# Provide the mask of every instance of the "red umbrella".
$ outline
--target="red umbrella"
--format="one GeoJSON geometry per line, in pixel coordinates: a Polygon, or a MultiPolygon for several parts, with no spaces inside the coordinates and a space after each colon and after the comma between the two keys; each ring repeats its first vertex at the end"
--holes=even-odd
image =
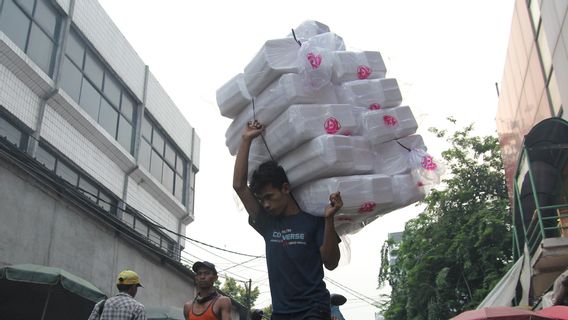
{"type": "Polygon", "coordinates": [[[554,319],[544,315],[540,315],[535,312],[529,311],[524,309],[512,307],[489,307],[481,309],[466,311],[462,313],[451,319],[452,320],[479,320],[488,319],[511,320],[549,320],[554,319]]]}
{"type": "Polygon", "coordinates": [[[536,311],[539,315],[543,315],[552,318],[562,320],[568,320],[568,306],[557,305],[553,306],[536,311]]]}

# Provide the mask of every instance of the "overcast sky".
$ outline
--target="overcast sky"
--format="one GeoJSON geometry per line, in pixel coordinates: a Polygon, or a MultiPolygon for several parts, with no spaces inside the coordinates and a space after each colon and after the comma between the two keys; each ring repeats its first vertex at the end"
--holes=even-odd
{"type": "MultiPolygon", "coordinates": [[[[317,20],[327,25],[344,40],[348,50],[380,51],[387,67],[387,76],[398,79],[405,104],[411,107],[430,152],[437,156],[445,146],[426,132],[430,126],[447,127],[446,116],[454,116],[463,125],[475,122],[480,134],[494,133],[497,102],[496,84],[501,81],[514,4],[514,0],[433,0],[307,1],[254,1],[120,0],[98,0],[177,105],[201,138],[200,171],[197,175],[195,221],[187,227],[187,236],[229,250],[255,255],[264,255],[263,239],[247,224],[247,215],[238,206],[231,184],[234,159],[226,149],[224,134],[231,120],[221,116],[215,101],[215,91],[228,80],[242,71],[266,40],[284,37],[304,20],[317,20]]],[[[370,305],[367,297],[376,301],[385,290],[377,290],[380,249],[388,233],[403,230],[405,222],[420,212],[420,207],[410,206],[380,218],[350,237],[350,260],[326,275],[329,291],[344,294],[349,300],[342,309],[348,320],[374,319],[375,308],[370,305]]],[[[253,286],[258,286],[262,293],[257,302],[258,307],[270,305],[265,260],[230,254],[187,242],[186,247],[192,259],[206,259],[216,264],[226,274],[242,281],[252,279],[253,286]]]]}

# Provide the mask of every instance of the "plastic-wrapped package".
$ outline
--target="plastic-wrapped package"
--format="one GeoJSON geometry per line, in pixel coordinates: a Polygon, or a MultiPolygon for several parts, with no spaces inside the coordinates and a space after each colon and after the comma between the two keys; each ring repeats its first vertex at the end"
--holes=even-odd
{"type": "Polygon", "coordinates": [[[241,140],[241,135],[248,121],[255,119],[267,126],[291,105],[296,104],[313,104],[317,103],[326,104],[336,104],[337,100],[335,93],[331,85],[326,86],[318,90],[314,90],[304,84],[302,76],[297,74],[290,73],[283,75],[260,94],[254,101],[254,111],[251,103],[235,118],[227,130],[225,136],[227,145],[231,154],[235,155],[241,140]]]}
{"type": "Polygon", "coordinates": [[[422,185],[411,173],[407,174],[393,175],[392,178],[392,184],[394,197],[393,200],[393,209],[398,209],[419,201],[423,200],[425,196],[425,191],[422,185]]]}
{"type": "Polygon", "coordinates": [[[345,50],[345,46],[342,38],[331,32],[321,34],[317,35],[302,43],[298,55],[299,72],[304,76],[306,84],[317,90],[324,86],[328,85],[331,81],[334,58],[333,52],[337,50],[345,50]]]}
{"type": "Polygon", "coordinates": [[[216,99],[221,115],[230,118],[235,118],[251,101],[251,97],[246,86],[244,79],[244,74],[240,73],[234,77],[216,91],[216,99]]]}
{"type": "Polygon", "coordinates": [[[367,108],[371,110],[375,110],[389,108],[397,106],[402,102],[402,96],[396,79],[392,78],[381,78],[383,79],[360,80],[346,82],[336,87],[336,91],[339,103],[344,103],[367,108]]]}
{"type": "Polygon", "coordinates": [[[426,152],[426,148],[418,146],[411,149],[409,153],[409,164],[415,177],[424,188],[429,188],[440,183],[440,180],[445,171],[445,166],[443,162],[436,160],[426,152]]]}
{"type": "Polygon", "coordinates": [[[393,108],[381,110],[377,110],[365,111],[361,113],[361,121],[362,135],[368,139],[373,148],[378,144],[410,135],[416,132],[418,126],[409,106],[401,106],[393,108]]]}
{"type": "MultiPolygon", "coordinates": [[[[353,234],[359,231],[364,227],[383,215],[424,199],[425,195],[424,188],[418,186],[414,177],[410,174],[403,174],[389,177],[391,180],[392,196],[393,196],[391,205],[385,205],[369,214],[356,214],[342,210],[336,215],[335,220],[336,231],[340,235],[353,234]]],[[[294,194],[297,199],[298,195],[294,194]]]]}
{"type": "Polygon", "coordinates": [[[327,135],[322,135],[311,140],[303,144],[280,159],[278,161],[286,172],[292,188],[298,187],[308,181],[327,177],[351,175],[370,173],[373,168],[371,152],[368,143],[363,137],[353,136],[327,135]]]}
{"type": "Polygon", "coordinates": [[[417,148],[424,150],[426,149],[423,139],[420,135],[411,135],[400,139],[389,141],[379,144],[372,148],[374,159],[374,168],[373,172],[376,173],[392,175],[404,173],[410,173],[411,169],[413,169],[409,160],[411,154],[410,150],[417,148]]]}
{"type": "Polygon", "coordinates": [[[299,205],[304,211],[317,216],[323,216],[325,208],[329,203],[329,195],[339,190],[344,204],[340,212],[336,217],[340,222],[344,216],[353,215],[371,215],[391,207],[394,200],[391,177],[386,175],[376,174],[371,174],[367,175],[356,175],[326,178],[312,181],[292,190],[293,194],[299,205]]]}
{"type": "Polygon", "coordinates": [[[305,142],[318,136],[327,134],[350,135],[356,134],[359,130],[359,123],[354,110],[358,108],[349,105],[341,104],[312,104],[310,105],[293,105],[288,108],[269,125],[266,128],[264,134],[264,142],[261,138],[253,140],[249,156],[249,170],[254,170],[262,163],[271,159],[271,154],[276,160],[288,152],[305,142]]]}
{"type": "Polygon", "coordinates": [[[382,57],[379,52],[375,51],[352,52],[350,51],[333,51],[332,83],[339,84],[349,81],[384,78],[387,71],[382,57]]]}
{"type": "Polygon", "coordinates": [[[246,86],[251,96],[255,97],[270,84],[283,74],[288,73],[299,73],[297,56],[300,45],[294,39],[288,38],[280,39],[268,40],[244,69],[244,77],[246,86]]]}
{"type": "Polygon", "coordinates": [[[301,42],[306,41],[311,38],[319,34],[330,32],[330,28],[326,25],[320,22],[313,20],[307,20],[302,23],[294,29],[294,34],[290,33],[287,37],[293,37],[295,33],[295,35],[297,40],[301,42]]]}

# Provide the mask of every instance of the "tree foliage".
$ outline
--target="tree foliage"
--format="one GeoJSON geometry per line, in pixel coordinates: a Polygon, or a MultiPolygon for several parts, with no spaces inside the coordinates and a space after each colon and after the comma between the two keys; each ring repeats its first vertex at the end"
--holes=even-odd
{"type": "Polygon", "coordinates": [[[251,308],[249,307],[253,306],[260,293],[258,286],[253,288],[255,289],[248,290],[247,287],[249,284],[248,282],[244,285],[239,284],[235,279],[227,276],[221,289],[224,293],[228,295],[246,307],[251,308]]]}
{"type": "Polygon", "coordinates": [[[450,146],[442,155],[450,171],[439,190],[434,189],[423,201],[427,208],[418,217],[407,222],[401,242],[396,244],[391,240],[386,241],[381,251],[382,261],[378,282],[380,287],[388,283],[392,288],[390,299],[382,306],[384,318],[388,320],[409,319],[415,320],[448,319],[465,310],[475,308],[506,272],[512,259],[511,225],[508,198],[498,140],[495,136],[472,137],[473,125],[449,134],[446,130],[430,129],[438,137],[447,141],[450,146]],[[388,254],[396,256],[394,263],[389,265],[388,254]]]}

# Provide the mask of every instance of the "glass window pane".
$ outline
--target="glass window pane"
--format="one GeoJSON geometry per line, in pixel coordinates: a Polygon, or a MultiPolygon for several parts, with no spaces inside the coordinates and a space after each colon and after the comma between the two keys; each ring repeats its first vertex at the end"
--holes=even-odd
{"type": "Polygon", "coordinates": [[[120,144],[130,153],[132,152],[132,132],[133,130],[131,125],[130,124],[124,117],[120,116],[119,119],[119,123],[117,139],[120,144]]]}
{"type": "Polygon", "coordinates": [[[150,144],[143,139],[141,139],[140,143],[139,158],[139,162],[142,166],[148,170],[150,169],[150,160],[152,151],[151,148],[150,144]]]}
{"type": "Polygon", "coordinates": [[[74,101],[78,103],[80,95],[82,79],[83,79],[81,71],[66,57],[63,62],[60,81],[62,87],[65,91],[74,101]]]}
{"type": "Polygon", "coordinates": [[[106,212],[113,213],[115,212],[115,201],[109,195],[105,193],[101,190],[99,194],[98,205],[106,211],[106,212]]]}
{"type": "Polygon", "coordinates": [[[84,80],[83,82],[80,99],[80,105],[94,120],[98,119],[100,100],[101,99],[100,95],[96,89],[91,85],[89,81],[84,80]]]}
{"type": "Polygon", "coordinates": [[[35,0],[16,0],[16,4],[17,3],[31,16],[33,12],[33,9],[35,0]]]}
{"type": "Polygon", "coordinates": [[[88,78],[97,88],[101,89],[103,80],[104,70],[102,66],[96,57],[94,57],[92,53],[88,51],[85,57],[85,62],[84,71],[88,78]]]}
{"type": "Polygon", "coordinates": [[[81,69],[83,68],[83,62],[85,53],[85,49],[84,45],[75,32],[71,31],[69,34],[68,40],[66,46],[66,53],[75,64],[81,69]]]}
{"type": "Polygon", "coordinates": [[[181,175],[183,176],[184,172],[185,163],[186,163],[185,159],[179,156],[179,153],[177,156],[176,168],[176,172],[181,175]]]}
{"type": "Polygon", "coordinates": [[[46,150],[41,146],[38,146],[37,150],[36,151],[36,160],[42,164],[47,168],[52,171],[55,169],[55,165],[56,161],[55,157],[52,155],[46,150]]]}
{"type": "Polygon", "coordinates": [[[55,37],[59,24],[59,16],[55,9],[49,4],[43,0],[39,0],[37,4],[36,9],[34,15],[34,20],[41,25],[42,28],[47,32],[51,39],[55,39],[55,37]]]}
{"type": "Polygon", "coordinates": [[[116,137],[118,117],[118,112],[110,105],[106,99],[102,98],[101,100],[101,104],[98,121],[101,126],[114,138],[116,137]]]}
{"type": "Polygon", "coordinates": [[[176,153],[173,147],[170,143],[166,143],[165,147],[165,151],[164,156],[166,161],[173,167],[175,166],[176,153]]]}
{"type": "Polygon", "coordinates": [[[0,117],[0,138],[5,138],[10,142],[15,145],[19,147],[20,145],[21,140],[22,136],[22,132],[10,123],[4,119],[0,117]]]}
{"type": "Polygon", "coordinates": [[[558,115],[559,112],[561,107],[561,98],[560,91],[558,86],[557,79],[554,70],[551,75],[550,81],[548,85],[548,90],[550,95],[552,106],[553,111],[553,115],[558,115]]]}
{"type": "Polygon", "coordinates": [[[0,17],[0,29],[23,51],[25,51],[27,37],[30,26],[31,20],[23,13],[21,9],[14,4],[13,1],[5,1],[0,17]]]}
{"type": "Polygon", "coordinates": [[[156,150],[152,150],[151,163],[150,173],[159,181],[163,180],[162,179],[162,175],[163,161],[161,157],[154,151],[156,150]]]}
{"type": "Polygon", "coordinates": [[[94,202],[96,203],[97,202],[98,194],[98,188],[94,185],[85,179],[85,178],[81,177],[79,181],[79,185],[80,191],[84,194],[94,202]]]}
{"type": "Polygon", "coordinates": [[[127,225],[133,228],[134,226],[134,216],[131,214],[127,212],[123,212],[122,219],[127,225]]]}
{"type": "Polygon", "coordinates": [[[61,161],[58,161],[56,170],[56,174],[74,186],[77,186],[78,182],[78,173],[76,172],[68,166],[61,161]]]}
{"type": "Polygon", "coordinates": [[[121,109],[121,113],[131,122],[132,122],[134,114],[135,107],[135,103],[134,102],[129,96],[129,95],[123,92],[122,99],[121,109]]]}
{"type": "Polygon", "coordinates": [[[121,90],[119,85],[115,78],[107,72],[105,72],[104,88],[103,90],[105,95],[116,108],[117,109],[119,108],[120,104],[120,98],[121,90]]]}
{"type": "Polygon", "coordinates": [[[146,237],[148,236],[148,226],[142,221],[138,219],[136,219],[135,224],[135,230],[141,234],[146,237]]]}
{"type": "Polygon", "coordinates": [[[145,137],[151,144],[152,132],[152,126],[149,120],[145,117],[143,117],[143,119],[141,129],[142,136],[145,137]]]}
{"type": "Polygon", "coordinates": [[[157,150],[160,155],[163,155],[164,149],[164,145],[165,143],[164,138],[161,134],[161,133],[156,130],[154,130],[153,139],[152,143],[153,147],[157,150]]]}
{"type": "Polygon", "coordinates": [[[28,46],[27,54],[46,74],[51,75],[51,67],[53,59],[54,51],[54,45],[51,39],[42,31],[34,24],[32,24],[30,35],[30,40],[28,46]]]}
{"type": "Polygon", "coordinates": [[[155,245],[159,247],[160,245],[161,236],[155,231],[155,230],[151,229],[149,231],[149,240],[155,245]]]}
{"type": "Polygon", "coordinates": [[[177,199],[181,202],[183,202],[183,186],[184,184],[183,177],[177,174],[176,173],[175,182],[175,189],[174,194],[177,199]]]}
{"type": "Polygon", "coordinates": [[[174,172],[170,166],[164,163],[163,168],[163,174],[162,183],[170,193],[174,194],[174,172]]]}

